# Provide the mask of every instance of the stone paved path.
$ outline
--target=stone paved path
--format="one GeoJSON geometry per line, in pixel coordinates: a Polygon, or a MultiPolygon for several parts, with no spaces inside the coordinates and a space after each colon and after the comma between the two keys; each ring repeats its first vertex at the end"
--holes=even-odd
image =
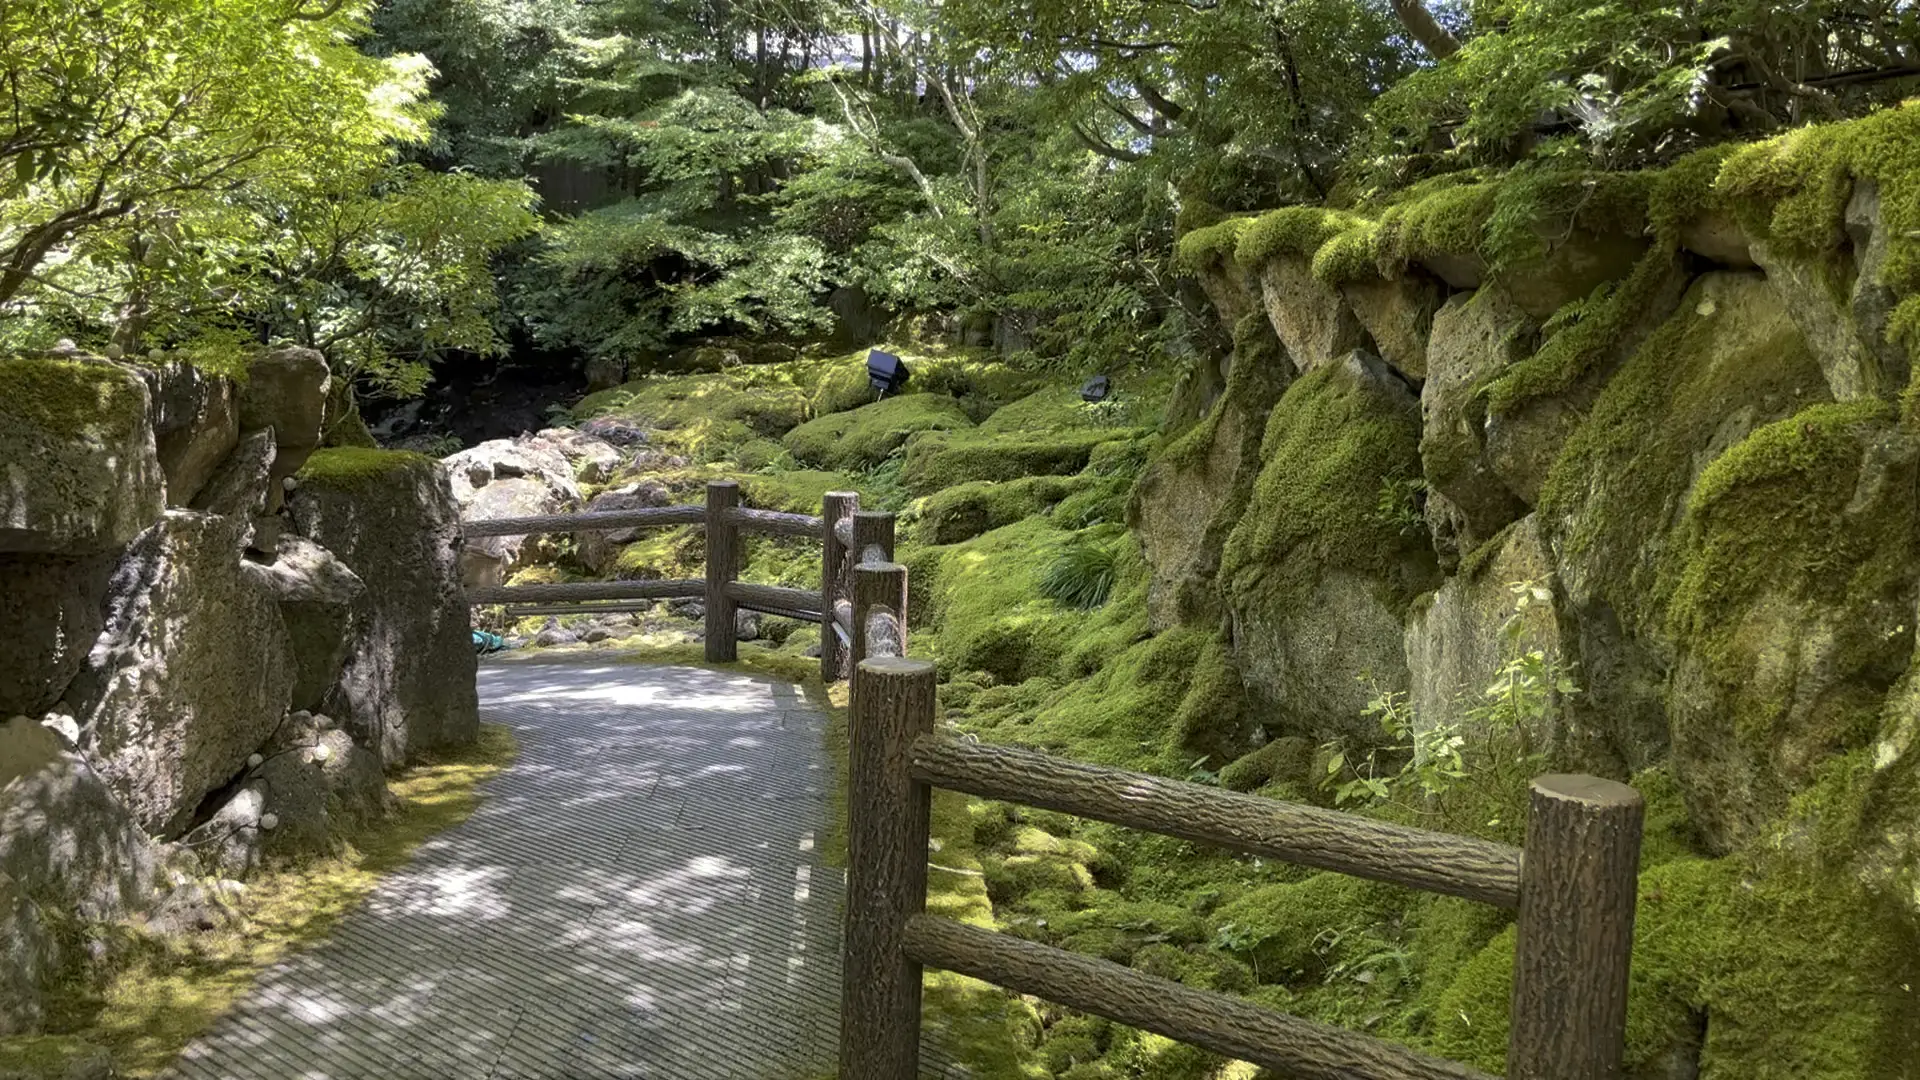
{"type": "Polygon", "coordinates": [[[389,878],[331,939],[267,972],[258,988],[176,1067],[180,1080],[508,1080],[514,1078],[693,1080],[807,1080],[831,1074],[837,1035],[839,912],[845,877],[818,857],[833,773],[822,750],[822,718],[792,687],[746,676],[691,669],[520,663],[481,669],[482,715],[515,727],[522,749],[516,765],[486,787],[486,802],[470,821],[429,843],[407,869],[389,878]]]}

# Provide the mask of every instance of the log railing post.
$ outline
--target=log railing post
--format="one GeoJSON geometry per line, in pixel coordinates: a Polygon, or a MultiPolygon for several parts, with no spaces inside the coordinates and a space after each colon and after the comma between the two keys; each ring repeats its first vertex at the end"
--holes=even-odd
{"type": "Polygon", "coordinates": [[[895,555],[895,514],[887,512],[859,511],[854,514],[852,556],[855,564],[868,561],[869,548],[877,548],[883,562],[892,562],[895,555]]]}
{"type": "Polygon", "coordinates": [[[1638,792],[1620,783],[1583,776],[1547,775],[1534,780],[1522,863],[1507,1080],[1616,1080],[1621,1075],[1644,803],[1638,792]]]}
{"type": "Polygon", "coordinates": [[[907,650],[905,612],[908,568],[896,563],[868,564],[863,563],[854,569],[852,648],[857,662],[873,657],[887,655],[886,651],[876,654],[870,636],[869,620],[876,608],[883,608],[892,614],[898,626],[898,639],[888,643],[892,655],[905,657],[907,650]]]}
{"type": "Polygon", "coordinates": [[[859,495],[852,492],[828,492],[823,499],[823,531],[822,582],[823,620],[821,624],[821,677],[823,682],[830,684],[849,677],[852,668],[848,662],[850,642],[844,646],[835,630],[833,615],[837,600],[851,600],[850,554],[838,535],[837,525],[850,519],[858,508],[859,495]]]}
{"type": "Polygon", "coordinates": [[[863,563],[854,568],[851,640],[852,659],[856,666],[855,681],[859,679],[858,664],[872,656],[868,639],[868,621],[875,607],[891,610],[901,623],[897,654],[906,655],[904,609],[907,584],[907,570],[903,565],[892,563],[873,564],[863,563]]]}
{"type": "Polygon", "coordinates": [[[848,787],[848,858],[839,1076],[852,1080],[910,1080],[917,1076],[921,1017],[921,968],[905,952],[906,921],[924,911],[930,820],[930,789],[909,775],[910,748],[916,738],[934,728],[935,668],[930,662],[883,657],[859,664],[851,705],[848,787]]]}
{"type": "Polygon", "coordinates": [[[737,659],[736,603],[727,595],[726,586],[736,579],[739,563],[739,527],[729,518],[728,511],[739,505],[739,484],[731,481],[710,481],[706,490],[706,524],[705,657],[708,662],[731,662],[737,659]]]}

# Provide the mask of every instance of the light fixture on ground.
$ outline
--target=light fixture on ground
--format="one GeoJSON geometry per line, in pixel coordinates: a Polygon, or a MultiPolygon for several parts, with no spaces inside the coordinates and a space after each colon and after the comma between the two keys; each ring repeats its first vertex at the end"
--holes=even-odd
{"type": "Polygon", "coordinates": [[[867,360],[867,368],[870,385],[877,393],[878,397],[882,398],[906,385],[910,377],[910,370],[900,357],[878,350],[871,350],[867,360]]]}
{"type": "Polygon", "coordinates": [[[1109,377],[1103,374],[1093,376],[1084,383],[1081,389],[1081,396],[1084,401],[1090,404],[1102,402],[1108,398],[1111,388],[1109,377]]]}

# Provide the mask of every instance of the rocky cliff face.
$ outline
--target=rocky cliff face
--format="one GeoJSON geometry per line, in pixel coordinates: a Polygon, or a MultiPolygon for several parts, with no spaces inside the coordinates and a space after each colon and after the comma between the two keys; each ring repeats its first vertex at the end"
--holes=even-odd
{"type": "MultiPolygon", "coordinates": [[[[1489,690],[1523,661],[1555,674],[1526,739],[1536,764],[1637,780],[1656,800],[1636,971],[1636,1066],[1643,1075],[1885,1077],[1906,1074],[1920,1016],[1911,994],[1920,921],[1920,757],[1913,748],[1916,602],[1920,602],[1920,425],[1915,418],[1899,261],[1914,254],[1878,170],[1866,159],[1798,160],[1819,152],[1783,142],[1681,165],[1662,177],[1596,178],[1586,201],[1538,209],[1537,241],[1503,251],[1489,221],[1510,194],[1495,183],[1392,207],[1376,218],[1296,208],[1189,233],[1181,254],[1227,321],[1263,311],[1296,372],[1267,415],[1248,498],[1246,414],[1230,387],[1200,429],[1160,451],[1137,492],[1133,521],[1151,565],[1154,623],[1167,628],[1228,612],[1234,669],[1259,708],[1259,743],[1341,741],[1351,754],[1396,741],[1362,713],[1384,692],[1416,730],[1487,734],[1489,690]],[[1780,177],[1819,167],[1840,186],[1803,190],[1780,177]],[[1223,506],[1239,521],[1229,530],[1198,525],[1223,506]],[[1808,926],[1793,910],[1847,912],[1808,926]],[[1712,910],[1676,911],[1670,893],[1712,910]]],[[[1423,1038],[1444,1051],[1498,1068],[1500,1041],[1475,1028],[1504,1005],[1501,939],[1441,1001],[1423,1038]]]]}
{"type": "Polygon", "coordinates": [[[237,384],[181,365],[141,370],[69,351],[49,357],[0,359],[0,607],[11,628],[0,655],[0,783],[0,915],[9,941],[0,958],[0,1034],[32,1029],[39,1016],[39,986],[82,957],[67,953],[60,921],[121,919],[158,910],[173,876],[155,874],[159,864],[232,876],[269,858],[326,848],[343,822],[379,812],[385,792],[381,770],[427,749],[473,739],[477,727],[472,650],[457,569],[457,520],[444,469],[411,455],[319,450],[330,378],[320,354],[290,348],[263,355],[237,384]],[[327,455],[353,454],[348,484],[327,455]],[[299,490],[300,514],[280,510],[288,490],[299,490]]]}

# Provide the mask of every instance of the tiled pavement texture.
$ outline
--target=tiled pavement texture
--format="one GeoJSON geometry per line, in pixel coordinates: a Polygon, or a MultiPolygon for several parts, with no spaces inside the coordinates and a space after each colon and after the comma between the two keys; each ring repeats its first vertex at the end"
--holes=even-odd
{"type": "MultiPolygon", "coordinates": [[[[819,859],[834,774],[823,747],[823,717],[791,686],[741,674],[682,668],[523,662],[481,668],[482,718],[512,726],[522,747],[515,765],[485,787],[486,800],[469,821],[426,844],[408,868],[386,879],[329,940],[268,970],[252,993],[175,1065],[176,1080],[599,1080],[811,1080],[831,1074],[837,1041],[842,873],[819,859]]],[[[926,1076],[949,1074],[930,1062],[926,1076]]]]}

